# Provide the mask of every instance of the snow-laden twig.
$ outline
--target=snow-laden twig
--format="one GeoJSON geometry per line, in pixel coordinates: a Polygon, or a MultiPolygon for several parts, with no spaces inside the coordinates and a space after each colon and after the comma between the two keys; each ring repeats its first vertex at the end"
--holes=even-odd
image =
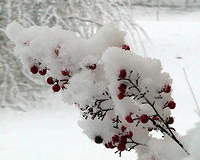
{"type": "Polygon", "coordinates": [[[196,113],[200,116],[200,107],[197,100],[193,90],[190,82],[186,71],[185,68],[183,68],[184,76],[188,86],[190,92],[193,98],[194,102],[196,106],[196,108],[194,109],[196,113]]]}

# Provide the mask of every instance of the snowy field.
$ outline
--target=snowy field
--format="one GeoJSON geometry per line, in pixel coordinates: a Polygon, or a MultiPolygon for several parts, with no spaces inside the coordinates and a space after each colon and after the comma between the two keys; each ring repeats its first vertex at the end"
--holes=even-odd
{"type": "MultiPolygon", "coordinates": [[[[48,101],[32,110],[28,112],[19,112],[3,109],[0,113],[0,160],[66,160],[70,159],[77,160],[84,159],[91,160],[106,159],[115,160],[122,159],[120,160],[134,159],[135,156],[133,152],[123,153],[121,158],[111,150],[106,149],[101,145],[97,145],[86,137],[78,127],[77,122],[79,116],[76,109],[71,106],[67,106],[56,96],[47,94],[49,97],[48,101]]],[[[151,42],[144,40],[146,50],[146,54],[150,57],[154,57],[161,60],[164,70],[170,73],[170,74],[173,79],[173,96],[177,104],[177,108],[174,111],[175,121],[174,126],[180,134],[185,134],[188,129],[192,128],[195,122],[200,121],[194,111],[195,107],[196,107],[184,75],[184,70],[186,71],[189,80],[196,96],[197,100],[200,99],[199,89],[200,89],[198,84],[199,80],[198,70],[199,66],[200,48],[199,41],[200,43],[200,22],[199,20],[200,12],[194,12],[192,13],[184,13],[183,15],[179,15],[176,13],[170,15],[164,14],[160,15],[161,20],[159,22],[155,21],[155,17],[151,16],[147,17],[137,16],[136,21],[147,33],[151,40],[151,42]]],[[[137,53],[143,55],[142,50],[137,53]]]]}

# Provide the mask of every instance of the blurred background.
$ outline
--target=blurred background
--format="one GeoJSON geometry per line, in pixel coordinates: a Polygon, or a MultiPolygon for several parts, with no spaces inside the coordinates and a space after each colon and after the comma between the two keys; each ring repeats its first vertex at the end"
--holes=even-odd
{"type": "MultiPolygon", "coordinates": [[[[113,22],[117,22],[121,24],[119,27],[127,32],[127,36],[129,40],[129,45],[131,45],[133,50],[136,50],[141,47],[141,48],[145,49],[144,44],[137,40],[146,35],[142,28],[135,23],[136,20],[147,19],[158,21],[166,18],[161,16],[167,14],[171,16],[181,14],[185,15],[188,13],[190,14],[196,12],[200,9],[200,0],[105,0],[30,0],[0,0],[0,75],[0,88],[1,92],[0,101],[1,108],[8,107],[19,110],[25,110],[33,106],[37,105],[38,101],[42,100],[44,96],[42,91],[46,89],[42,82],[39,81],[23,70],[20,63],[12,54],[13,48],[4,33],[5,26],[14,20],[15,20],[27,27],[34,25],[46,25],[50,26],[59,25],[67,30],[71,30],[77,33],[77,35],[86,38],[91,37],[102,25],[113,22]],[[24,104],[30,107],[23,108],[24,104]]],[[[145,52],[139,54],[146,56],[145,52]]]]}
{"type": "MultiPolygon", "coordinates": [[[[198,111],[199,89],[197,85],[199,81],[198,73],[197,75],[200,35],[200,0],[0,0],[0,109],[0,159],[5,160],[11,160],[15,157],[16,160],[49,160],[68,159],[68,156],[74,159],[95,159],[99,158],[104,159],[118,159],[118,156],[112,151],[108,151],[101,146],[98,146],[84,136],[76,123],[78,119],[77,111],[64,104],[58,95],[54,95],[44,83],[45,79],[40,79],[31,75],[28,69],[23,69],[20,61],[12,54],[14,46],[8,39],[4,33],[5,26],[14,20],[26,27],[34,25],[45,25],[50,26],[61,25],[64,29],[74,31],[78,36],[89,38],[96,33],[99,28],[108,23],[116,23],[117,27],[127,32],[127,43],[135,53],[145,57],[147,56],[160,59],[163,65],[164,70],[170,73],[174,81],[174,97],[177,103],[180,108],[173,112],[176,117],[175,127],[180,133],[185,134],[188,129],[192,128],[198,119],[195,110],[198,111]],[[80,138],[73,138],[76,136],[80,138]]],[[[121,159],[134,159],[133,153],[126,153],[121,159]]]]}

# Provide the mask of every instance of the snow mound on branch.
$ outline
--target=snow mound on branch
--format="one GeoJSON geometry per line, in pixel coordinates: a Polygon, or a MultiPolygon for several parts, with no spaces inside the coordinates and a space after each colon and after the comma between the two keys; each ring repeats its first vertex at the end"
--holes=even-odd
{"type": "Polygon", "coordinates": [[[47,27],[33,26],[29,28],[25,28],[15,22],[7,26],[6,33],[8,36],[16,45],[14,54],[19,58],[25,67],[29,68],[32,73],[46,69],[48,75],[53,77],[51,83],[54,92],[61,91],[64,101],[71,104],[76,104],[80,110],[82,118],[79,120],[79,125],[87,136],[94,141],[97,136],[97,143],[102,143],[106,146],[111,143],[110,148],[116,148],[120,154],[126,149],[131,150],[136,148],[140,160],[146,160],[150,159],[155,160],[174,160],[175,157],[183,158],[182,150],[174,141],[179,139],[178,134],[170,128],[171,111],[169,108],[169,101],[173,101],[171,94],[171,86],[172,80],[168,73],[163,72],[160,61],[156,59],[141,57],[130,51],[129,46],[124,45],[125,33],[118,30],[114,25],[107,25],[103,27],[90,39],[83,39],[77,36],[72,32],[63,30],[61,27],[47,27]],[[153,139],[150,134],[151,130],[162,131],[164,139],[153,139]],[[162,148],[169,147],[170,155],[162,148]],[[120,140],[112,140],[117,135],[120,140]],[[157,116],[157,120],[152,119],[157,116]],[[167,86],[168,89],[163,89],[167,86]]]}
{"type": "MultiPolygon", "coordinates": [[[[141,93],[146,93],[147,87],[151,94],[146,95],[153,103],[154,98],[157,94],[157,90],[162,90],[162,87],[166,84],[171,84],[172,80],[167,72],[162,72],[161,64],[159,60],[150,58],[146,58],[136,55],[129,51],[125,51],[119,48],[115,47],[109,47],[104,53],[102,57],[102,61],[104,65],[104,70],[106,75],[105,75],[109,82],[109,90],[113,96],[114,101],[116,108],[116,114],[122,115],[124,118],[127,113],[132,112],[138,114],[140,113],[139,110],[143,113],[151,115],[155,114],[151,107],[145,105],[141,105],[141,103],[137,101],[133,101],[132,99],[127,97],[121,100],[119,100],[117,96],[118,92],[119,80],[119,73],[121,69],[126,69],[128,76],[136,80],[139,74],[139,82],[141,93]]],[[[170,95],[163,95],[163,100],[161,101],[157,101],[158,105],[155,106],[159,112],[163,112],[162,106],[164,102],[163,101],[167,101],[171,99],[170,95]]],[[[163,115],[167,116],[171,115],[168,109],[165,109],[163,115]]],[[[126,81],[122,81],[124,84],[129,83],[126,81]]]]}
{"type": "MultiPolygon", "coordinates": [[[[179,145],[178,147],[178,144],[169,137],[167,136],[166,136],[161,140],[162,139],[152,138],[149,142],[149,146],[151,146],[151,150],[155,153],[159,154],[163,159],[163,160],[167,159],[166,160],[170,159],[168,160],[177,160],[177,156],[180,159],[184,158],[186,155],[187,157],[187,155],[179,145]]],[[[181,137],[178,135],[175,136],[178,137],[178,138],[181,143],[181,137]]]]}

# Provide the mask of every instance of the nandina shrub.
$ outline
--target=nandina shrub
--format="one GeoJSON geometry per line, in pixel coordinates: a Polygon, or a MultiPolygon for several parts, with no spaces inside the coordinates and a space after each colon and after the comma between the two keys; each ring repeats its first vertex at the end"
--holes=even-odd
{"type": "Polygon", "coordinates": [[[133,53],[128,45],[124,43],[125,33],[115,28],[115,26],[109,25],[105,26],[90,39],[83,39],[76,37],[74,33],[62,29],[58,27],[51,28],[47,27],[34,26],[29,28],[24,28],[16,22],[14,22],[7,26],[6,33],[8,36],[16,45],[14,54],[20,59],[24,66],[34,74],[38,74],[46,78],[46,82],[51,86],[53,92],[60,92],[68,104],[75,104],[80,110],[81,119],[79,125],[87,136],[93,140],[98,144],[103,144],[106,148],[115,150],[120,156],[125,151],[137,150],[139,160],[174,160],[183,158],[190,154],[185,145],[183,140],[171,125],[175,121],[171,114],[171,109],[175,108],[176,104],[171,96],[172,90],[172,80],[168,73],[162,71],[160,60],[138,56],[133,53]],[[152,130],[159,132],[163,135],[162,139],[153,138],[151,134],[152,130]],[[167,150],[168,147],[172,148],[169,154],[167,150]],[[30,45],[25,45],[27,41],[30,45]]]}

